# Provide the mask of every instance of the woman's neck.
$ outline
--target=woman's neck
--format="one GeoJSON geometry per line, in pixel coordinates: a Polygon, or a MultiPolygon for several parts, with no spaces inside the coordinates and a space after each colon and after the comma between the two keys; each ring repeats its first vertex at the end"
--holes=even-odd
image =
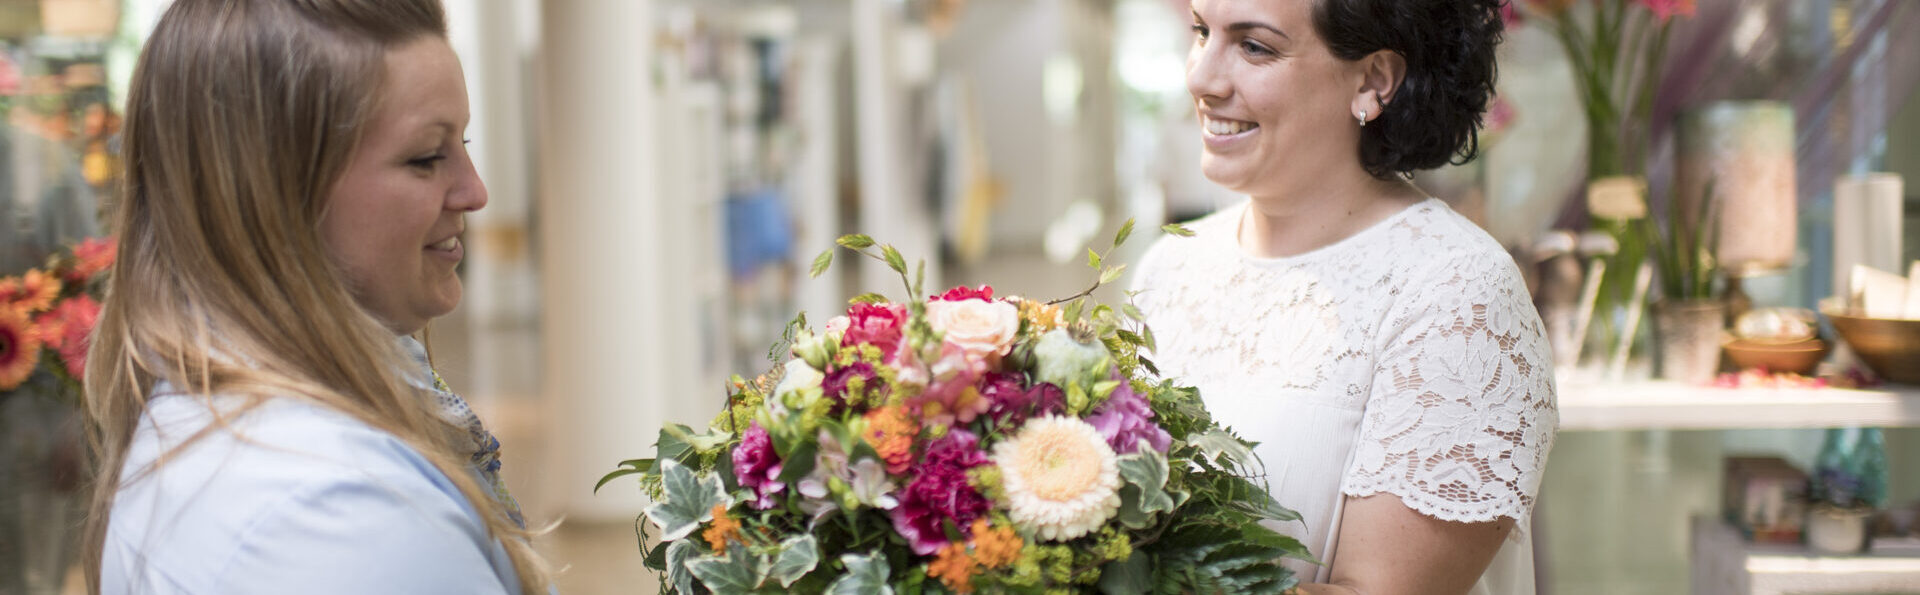
{"type": "Polygon", "coordinates": [[[1300,255],[1331,245],[1356,234],[1425,198],[1425,194],[1410,183],[1399,179],[1380,180],[1367,175],[1357,179],[1341,176],[1346,179],[1319,184],[1297,185],[1284,192],[1255,194],[1238,225],[1238,243],[1244,253],[1258,258],[1279,258],[1300,255]]]}

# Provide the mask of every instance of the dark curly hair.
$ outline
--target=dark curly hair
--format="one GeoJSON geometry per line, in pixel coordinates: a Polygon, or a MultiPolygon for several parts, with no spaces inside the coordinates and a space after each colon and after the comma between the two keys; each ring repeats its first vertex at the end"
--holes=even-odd
{"type": "Polygon", "coordinates": [[[1394,51],[1406,60],[1405,76],[1389,105],[1363,129],[1359,149],[1361,164],[1372,176],[1384,179],[1394,174],[1469,162],[1478,152],[1478,131],[1495,88],[1497,73],[1495,49],[1502,39],[1504,25],[1499,13],[1503,0],[1317,0],[1312,11],[1313,26],[1335,56],[1352,62],[1380,50],[1394,51]]]}

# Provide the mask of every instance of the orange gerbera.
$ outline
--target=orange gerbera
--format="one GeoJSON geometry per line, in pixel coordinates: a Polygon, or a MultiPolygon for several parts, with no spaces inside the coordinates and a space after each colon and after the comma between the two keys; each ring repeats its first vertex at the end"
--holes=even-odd
{"type": "Polygon", "coordinates": [[[37,269],[32,269],[19,279],[11,278],[0,281],[0,297],[4,297],[7,304],[28,314],[43,311],[49,308],[58,297],[62,286],[58,278],[37,269]]]}
{"type": "Polygon", "coordinates": [[[929,563],[927,576],[938,579],[949,588],[958,593],[970,593],[974,590],[970,580],[977,571],[979,564],[967,551],[965,544],[956,542],[947,544],[940,549],[935,560],[929,563]]]}
{"type": "Polygon", "coordinates": [[[912,441],[920,429],[902,406],[888,406],[869,411],[865,416],[869,429],[862,438],[870,444],[886,463],[888,473],[901,474],[912,464],[912,441]]]}
{"type": "Polygon", "coordinates": [[[744,543],[744,539],[740,535],[741,523],[729,515],[725,506],[717,504],[712,509],[713,520],[710,527],[703,531],[702,536],[716,554],[725,554],[728,541],[736,541],[744,543]]]}
{"type": "Polygon", "coordinates": [[[41,343],[25,312],[11,307],[0,307],[0,391],[11,390],[18,387],[31,375],[38,363],[41,349],[41,343]]]}
{"type": "Polygon", "coordinates": [[[976,519],[970,528],[973,538],[973,555],[980,564],[988,568],[999,568],[1012,563],[1018,559],[1024,542],[1011,527],[990,527],[986,519],[976,519]]]}

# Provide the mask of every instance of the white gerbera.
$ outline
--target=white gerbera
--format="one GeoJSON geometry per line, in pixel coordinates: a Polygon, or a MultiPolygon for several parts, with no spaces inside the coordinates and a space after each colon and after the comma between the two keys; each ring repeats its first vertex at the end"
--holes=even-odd
{"type": "Polygon", "coordinates": [[[1010,503],[1010,517],[1016,527],[1044,541],[1061,541],[1077,538],[1097,529],[1116,513],[1121,503],[1118,493],[1120,482],[1115,453],[1093,426],[1077,418],[1048,416],[1032,419],[1011,438],[995,445],[993,460],[1001,471],[1006,495],[1010,503]]]}

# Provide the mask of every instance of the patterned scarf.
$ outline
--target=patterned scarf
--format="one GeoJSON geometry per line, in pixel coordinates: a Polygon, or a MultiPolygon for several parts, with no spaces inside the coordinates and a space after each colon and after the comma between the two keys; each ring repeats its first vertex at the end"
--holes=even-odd
{"type": "Polygon", "coordinates": [[[414,361],[420,373],[408,375],[414,385],[432,396],[439,407],[442,418],[466,430],[471,441],[472,454],[470,459],[476,471],[491,488],[494,498],[505,506],[508,515],[519,527],[525,527],[521,509],[500,477],[499,442],[486,428],[465,400],[453,392],[430,364],[424,346],[411,337],[401,337],[401,347],[414,361]]]}

